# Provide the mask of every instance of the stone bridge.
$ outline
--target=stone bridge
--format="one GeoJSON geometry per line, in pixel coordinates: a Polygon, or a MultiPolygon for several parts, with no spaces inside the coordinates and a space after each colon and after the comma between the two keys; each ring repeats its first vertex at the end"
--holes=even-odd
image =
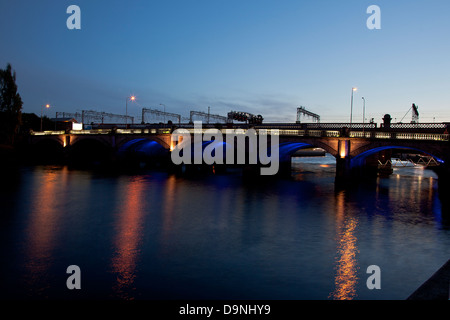
{"type": "MultiPolygon", "coordinates": [[[[448,168],[450,161],[450,145],[448,133],[441,128],[432,130],[420,128],[406,130],[366,127],[353,124],[356,128],[349,129],[345,126],[336,127],[328,126],[308,128],[303,125],[291,124],[268,124],[251,127],[258,134],[264,132],[269,137],[277,135],[279,142],[280,165],[283,167],[290,166],[290,158],[297,150],[308,148],[321,148],[336,158],[336,175],[344,177],[364,169],[378,167],[379,161],[389,159],[392,150],[403,149],[408,150],[412,153],[421,153],[433,157],[441,166],[448,168]]],[[[178,138],[173,138],[172,134],[177,127],[167,127],[160,126],[152,128],[114,129],[104,129],[61,132],[56,131],[35,133],[29,136],[29,144],[36,153],[47,157],[63,155],[70,160],[91,159],[96,157],[104,160],[122,156],[143,157],[147,159],[161,159],[168,156],[176,145],[178,138]]],[[[249,127],[241,126],[230,128],[218,128],[225,138],[227,134],[236,133],[245,134],[249,131],[249,127]]],[[[204,134],[209,128],[195,129],[192,125],[180,126],[192,135],[196,132],[204,134]]]]}

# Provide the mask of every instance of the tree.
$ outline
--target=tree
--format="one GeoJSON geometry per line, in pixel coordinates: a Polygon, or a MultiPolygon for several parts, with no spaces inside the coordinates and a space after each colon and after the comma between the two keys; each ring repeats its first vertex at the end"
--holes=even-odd
{"type": "Polygon", "coordinates": [[[8,62],[6,69],[0,69],[0,139],[2,143],[14,144],[14,139],[18,132],[19,127],[21,123],[21,114],[23,103],[20,95],[17,91],[16,79],[16,75],[11,66],[8,62]]]}

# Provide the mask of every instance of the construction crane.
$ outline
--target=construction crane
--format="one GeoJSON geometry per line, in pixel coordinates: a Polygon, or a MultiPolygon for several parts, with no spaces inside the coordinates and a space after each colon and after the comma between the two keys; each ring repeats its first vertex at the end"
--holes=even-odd
{"type": "Polygon", "coordinates": [[[260,115],[254,115],[250,113],[246,112],[234,111],[232,111],[228,113],[228,121],[233,121],[233,120],[246,122],[250,124],[262,124],[264,118],[260,115]]]}
{"type": "Polygon", "coordinates": [[[301,119],[302,115],[313,119],[313,122],[315,122],[319,123],[320,121],[320,116],[314,113],[307,110],[306,109],[305,107],[301,106],[297,108],[297,118],[296,123],[301,123],[301,119]]]}
{"type": "Polygon", "coordinates": [[[114,119],[118,119],[125,120],[126,123],[128,121],[126,120],[131,120],[132,125],[134,122],[134,117],[126,115],[115,114],[90,110],[82,110],[82,123],[86,123],[85,121],[89,122],[93,122],[92,120],[102,121],[101,122],[103,125],[105,118],[114,119]]]}
{"type": "Polygon", "coordinates": [[[412,118],[411,123],[419,123],[419,116],[418,107],[414,102],[411,107],[403,117],[400,121],[400,124],[402,121],[406,116],[409,112],[410,111],[412,111],[412,118]]]}
{"type": "Polygon", "coordinates": [[[193,116],[198,116],[204,119],[206,119],[206,123],[210,124],[209,123],[212,118],[218,122],[224,122],[226,123],[228,118],[227,117],[213,114],[210,114],[210,109],[208,106],[208,113],[203,112],[199,111],[190,111],[190,117],[189,122],[192,123],[193,123],[193,116]]]}
{"type": "Polygon", "coordinates": [[[180,125],[181,121],[181,115],[167,112],[154,109],[143,108],[142,111],[142,124],[146,123],[145,122],[145,114],[148,113],[149,113],[155,116],[162,116],[165,118],[166,116],[170,118],[174,118],[178,119],[178,122],[180,125]]]}
{"type": "Polygon", "coordinates": [[[419,123],[419,117],[418,106],[416,106],[413,102],[411,109],[412,107],[412,123],[419,123]]]}

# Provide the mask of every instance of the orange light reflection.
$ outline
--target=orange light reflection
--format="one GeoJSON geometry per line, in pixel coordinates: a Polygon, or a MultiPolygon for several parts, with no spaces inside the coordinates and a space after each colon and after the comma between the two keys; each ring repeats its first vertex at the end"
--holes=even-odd
{"type": "Polygon", "coordinates": [[[335,279],[335,290],[330,295],[330,297],[336,300],[353,300],[356,296],[356,288],[358,281],[357,273],[358,269],[356,256],[358,252],[357,245],[357,239],[355,235],[355,231],[358,225],[357,218],[346,216],[345,209],[345,195],[343,191],[337,195],[337,213],[338,235],[337,242],[338,246],[337,250],[335,270],[336,270],[335,279]]]}
{"type": "Polygon", "coordinates": [[[131,300],[135,297],[129,294],[129,289],[133,289],[132,286],[136,277],[136,270],[137,260],[140,253],[140,246],[143,233],[142,219],[143,215],[141,204],[143,200],[144,195],[145,179],[137,178],[128,184],[125,193],[125,200],[121,209],[118,224],[118,230],[115,242],[116,251],[112,261],[112,271],[117,274],[117,282],[113,289],[121,299],[131,300]]]}
{"type": "Polygon", "coordinates": [[[52,253],[56,239],[58,227],[60,208],[59,201],[63,200],[57,194],[66,181],[68,169],[64,168],[61,172],[56,172],[52,170],[45,170],[42,176],[40,174],[36,181],[36,185],[33,189],[34,193],[31,211],[30,224],[27,231],[29,238],[27,244],[27,255],[28,259],[25,266],[28,271],[25,281],[32,287],[40,287],[42,292],[48,285],[47,273],[53,261],[52,253]]]}
{"type": "Polygon", "coordinates": [[[166,184],[164,188],[164,195],[162,199],[163,201],[163,218],[162,239],[162,243],[166,244],[174,227],[174,205],[176,202],[176,176],[172,175],[168,177],[166,184]]]}

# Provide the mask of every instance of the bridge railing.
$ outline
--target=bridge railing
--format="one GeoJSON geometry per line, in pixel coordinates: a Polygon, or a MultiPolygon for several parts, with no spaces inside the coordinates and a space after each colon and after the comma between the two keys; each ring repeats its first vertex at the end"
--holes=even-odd
{"type": "Polygon", "coordinates": [[[147,129],[117,129],[115,132],[119,134],[169,134],[172,132],[171,128],[149,128],[147,129]]]}
{"type": "Polygon", "coordinates": [[[349,128],[352,130],[361,130],[365,129],[367,130],[374,129],[378,128],[376,123],[305,123],[307,124],[303,124],[307,129],[311,129],[311,130],[315,129],[328,130],[338,129],[349,128]]]}
{"type": "Polygon", "coordinates": [[[437,130],[441,130],[443,132],[448,127],[448,123],[392,123],[388,124],[390,125],[380,124],[380,129],[393,130],[399,131],[410,130],[419,131],[425,129],[437,130]]]}
{"type": "Polygon", "coordinates": [[[367,132],[401,132],[424,133],[433,133],[442,134],[447,133],[446,130],[450,132],[450,123],[392,123],[388,125],[382,124],[377,125],[376,123],[302,123],[298,124],[288,123],[266,123],[264,124],[253,126],[257,129],[268,129],[277,128],[281,130],[320,130],[333,131],[337,130],[342,131],[357,131],[366,133],[367,132]]]}
{"type": "Polygon", "coordinates": [[[65,131],[43,131],[39,132],[32,132],[31,135],[41,136],[48,135],[62,135],[66,133],[65,131]]]}
{"type": "Polygon", "coordinates": [[[349,136],[352,138],[357,138],[380,139],[390,139],[413,140],[420,140],[441,141],[449,141],[449,134],[428,133],[424,133],[398,132],[368,132],[352,131],[349,136]]]}
{"type": "Polygon", "coordinates": [[[295,130],[341,130],[345,128],[350,128],[353,130],[370,130],[377,129],[377,123],[351,123],[353,124],[347,123],[264,123],[266,124],[254,125],[255,129],[267,129],[276,128],[288,130],[288,129],[295,130]]]}
{"type": "MultiPolygon", "coordinates": [[[[298,129],[288,128],[264,128],[258,127],[254,130],[259,134],[263,133],[271,135],[297,136],[301,137],[324,138],[336,138],[340,137],[374,139],[388,139],[411,140],[445,141],[449,141],[449,133],[411,132],[399,131],[393,130],[387,131],[378,129],[378,130],[339,130],[298,129]]],[[[76,135],[107,134],[168,134],[172,133],[172,128],[145,128],[140,129],[97,129],[89,130],[55,131],[35,132],[31,134],[37,136],[50,135],[78,134],[76,135]]],[[[220,130],[223,134],[236,133],[246,133],[248,129],[244,129],[238,130],[225,128],[220,130]]],[[[208,128],[197,129],[193,128],[183,128],[192,134],[197,133],[204,133],[208,128]]]]}
{"type": "MultiPolygon", "coordinates": [[[[413,140],[447,141],[449,141],[449,134],[427,133],[388,132],[380,131],[350,131],[348,137],[353,138],[380,139],[390,139],[413,140]]],[[[326,137],[335,138],[342,137],[342,131],[334,130],[302,130],[270,129],[255,129],[257,134],[262,134],[262,133],[270,135],[310,137],[317,138],[326,137]]],[[[236,131],[233,129],[223,129],[220,131],[224,134],[237,134],[241,133],[244,134],[248,131],[245,129],[236,131]]],[[[189,128],[184,128],[191,134],[202,134],[206,132],[206,128],[199,129],[189,128]]]]}
{"type": "Polygon", "coordinates": [[[107,129],[94,129],[90,130],[72,130],[68,133],[75,134],[85,135],[94,134],[110,134],[111,132],[111,130],[107,129]]]}

